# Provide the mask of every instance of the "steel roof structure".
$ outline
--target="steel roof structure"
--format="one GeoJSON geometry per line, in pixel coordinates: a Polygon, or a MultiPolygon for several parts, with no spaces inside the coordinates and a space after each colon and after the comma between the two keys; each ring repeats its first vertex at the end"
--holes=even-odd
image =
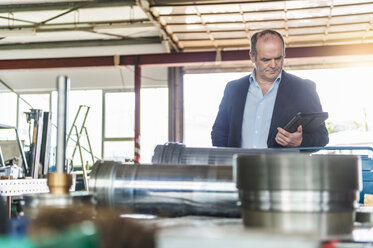
{"type": "Polygon", "coordinates": [[[203,1],[159,0],[48,0],[18,0],[16,4],[12,1],[0,1],[0,49],[68,47],[94,46],[163,43],[169,50],[179,52],[216,50],[249,49],[250,43],[250,37],[254,32],[265,29],[274,29],[283,34],[288,47],[373,43],[373,1],[361,0],[323,0],[303,1],[299,0],[275,1],[221,1],[207,0],[203,1]]]}

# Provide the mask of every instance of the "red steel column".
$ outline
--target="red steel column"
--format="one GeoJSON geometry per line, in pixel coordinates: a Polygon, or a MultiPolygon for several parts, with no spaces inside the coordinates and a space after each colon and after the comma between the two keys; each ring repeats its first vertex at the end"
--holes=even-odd
{"type": "Polygon", "coordinates": [[[140,160],[140,99],[141,79],[141,68],[137,63],[135,66],[135,126],[134,147],[134,162],[139,164],[140,160]]]}

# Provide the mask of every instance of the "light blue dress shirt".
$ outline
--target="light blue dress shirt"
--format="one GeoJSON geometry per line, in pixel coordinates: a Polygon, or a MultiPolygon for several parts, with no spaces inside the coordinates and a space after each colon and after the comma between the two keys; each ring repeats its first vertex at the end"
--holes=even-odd
{"type": "Polygon", "coordinates": [[[264,96],[260,87],[255,78],[255,70],[249,76],[250,84],[246,100],[244,111],[242,124],[241,147],[246,148],[267,148],[267,142],[274,106],[281,78],[282,73],[277,77],[271,87],[268,91],[264,96]]]}

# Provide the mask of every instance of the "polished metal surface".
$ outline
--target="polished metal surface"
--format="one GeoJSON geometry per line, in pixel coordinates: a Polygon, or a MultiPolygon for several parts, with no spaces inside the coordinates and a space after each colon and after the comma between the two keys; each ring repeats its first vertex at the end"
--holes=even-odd
{"type": "Polygon", "coordinates": [[[96,195],[99,204],[114,207],[126,207],[142,213],[156,214],[170,216],[195,215],[225,216],[236,217],[240,216],[240,211],[237,206],[238,194],[232,179],[232,166],[190,165],[177,166],[173,165],[168,165],[122,164],[118,162],[106,161],[99,161],[94,164],[89,180],[90,191],[96,195]]]}
{"type": "MultiPolygon", "coordinates": [[[[25,216],[32,219],[36,217],[38,213],[46,210],[44,209],[49,207],[60,208],[64,208],[73,206],[78,208],[83,206],[86,208],[90,207],[94,207],[93,195],[89,194],[86,192],[73,192],[70,194],[64,194],[62,195],[45,193],[47,194],[32,194],[23,196],[24,200],[24,212],[25,216]]],[[[66,218],[70,218],[67,215],[66,218]]]]}
{"type": "Polygon", "coordinates": [[[326,190],[322,191],[309,191],[299,190],[295,191],[289,190],[272,191],[266,190],[268,191],[244,191],[240,192],[241,205],[247,209],[267,211],[288,211],[311,212],[342,211],[348,211],[355,208],[358,195],[356,191],[352,190],[348,191],[330,191],[326,190]]]}
{"type": "Polygon", "coordinates": [[[299,153],[299,150],[295,149],[253,149],[235,148],[217,147],[209,148],[187,147],[183,144],[177,143],[167,143],[164,145],[156,145],[152,159],[152,163],[159,164],[182,164],[180,165],[189,164],[195,164],[200,165],[204,164],[225,165],[232,165],[233,161],[233,154],[243,154],[247,155],[251,154],[262,154],[285,153],[299,153]]]}
{"type": "Polygon", "coordinates": [[[234,174],[238,175],[237,180],[237,185],[239,188],[255,190],[345,190],[361,190],[361,170],[360,159],[358,156],[346,155],[321,155],[295,154],[267,154],[265,155],[258,155],[238,156],[235,161],[234,169],[238,171],[234,174]]]}
{"type": "Polygon", "coordinates": [[[240,155],[236,157],[233,167],[235,179],[237,186],[245,225],[251,227],[261,227],[293,232],[313,232],[321,234],[346,234],[352,231],[355,210],[359,199],[359,192],[361,188],[361,172],[360,157],[345,155],[315,155],[311,156],[306,154],[269,154],[265,155],[240,155]]]}
{"type": "Polygon", "coordinates": [[[65,76],[58,76],[57,81],[58,98],[57,113],[57,142],[56,163],[56,167],[55,172],[60,173],[66,172],[65,170],[66,148],[66,136],[67,120],[68,114],[67,116],[68,106],[68,93],[70,89],[70,79],[65,76]]]}
{"type": "Polygon", "coordinates": [[[263,228],[263,229],[279,231],[287,233],[307,233],[324,237],[335,235],[351,234],[353,227],[354,214],[353,211],[323,212],[287,212],[265,211],[257,211],[247,210],[243,208],[242,211],[244,225],[247,227],[263,228]]]}
{"type": "Polygon", "coordinates": [[[361,206],[360,208],[356,210],[356,214],[355,221],[364,224],[368,224],[372,225],[373,223],[373,207],[371,206],[361,206]]]}

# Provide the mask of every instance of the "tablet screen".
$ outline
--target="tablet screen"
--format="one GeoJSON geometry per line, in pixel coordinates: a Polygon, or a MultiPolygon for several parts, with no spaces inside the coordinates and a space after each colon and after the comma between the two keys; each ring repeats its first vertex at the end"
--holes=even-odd
{"type": "Polygon", "coordinates": [[[302,125],[302,128],[303,132],[312,132],[316,129],[328,118],[328,114],[327,112],[307,113],[298,112],[284,127],[285,130],[292,133],[296,131],[299,125],[302,125]]]}

